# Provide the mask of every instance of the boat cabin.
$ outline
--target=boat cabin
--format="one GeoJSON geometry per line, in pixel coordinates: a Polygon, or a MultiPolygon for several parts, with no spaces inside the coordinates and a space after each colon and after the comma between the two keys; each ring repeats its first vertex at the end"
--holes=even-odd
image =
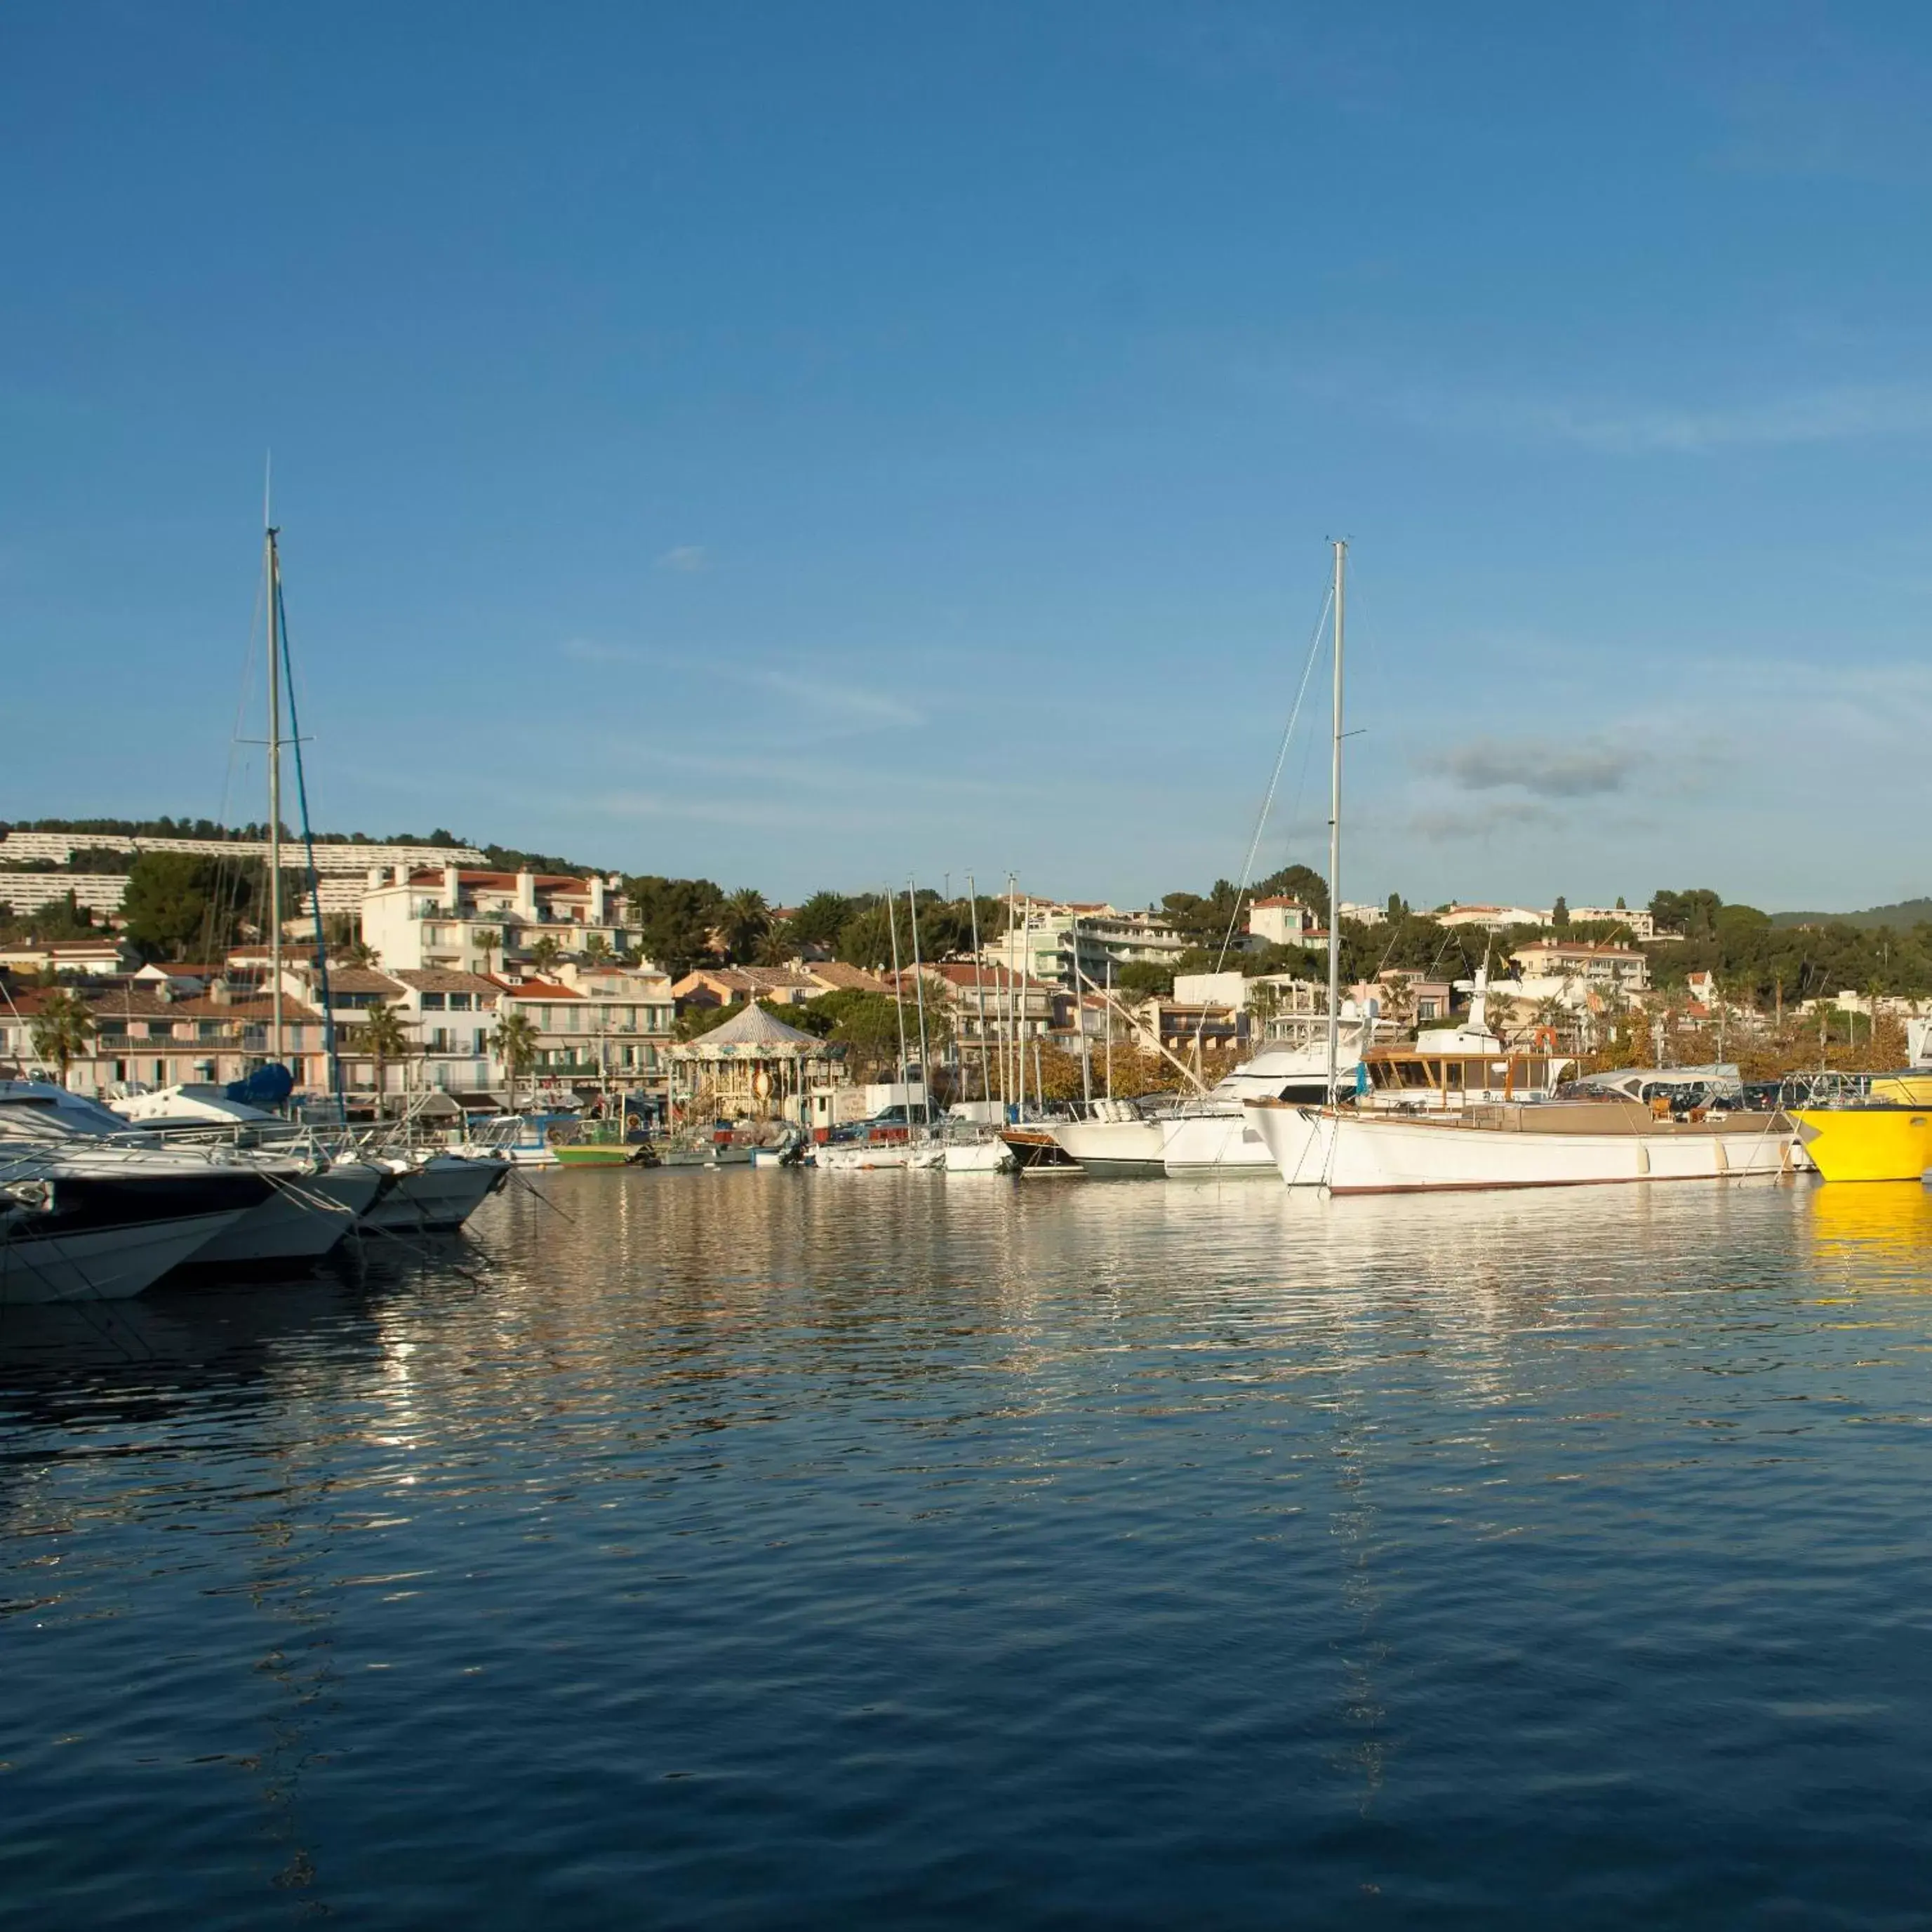
{"type": "Polygon", "coordinates": [[[1424,1109],[1546,1097],[1574,1061],[1545,1052],[1516,1053],[1498,1048],[1486,1052],[1373,1048],[1366,1057],[1357,1080],[1358,1100],[1372,1106],[1424,1109]]]}

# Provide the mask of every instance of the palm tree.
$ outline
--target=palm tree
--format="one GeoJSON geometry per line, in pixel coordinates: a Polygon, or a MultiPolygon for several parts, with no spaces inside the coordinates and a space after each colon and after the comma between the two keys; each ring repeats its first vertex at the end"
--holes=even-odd
{"type": "Polygon", "coordinates": [[[537,1029],[528,1017],[513,1008],[502,1012],[491,1037],[493,1046],[508,1074],[513,1102],[518,1081],[527,1075],[536,1063],[538,1036],[537,1029]]]}
{"type": "Polygon", "coordinates": [[[748,886],[732,892],[725,899],[719,921],[730,957],[742,963],[751,960],[760,941],[772,923],[771,911],[761,892],[748,886]]]}
{"type": "Polygon", "coordinates": [[[586,940],[584,950],[584,956],[586,961],[594,964],[601,964],[608,962],[613,956],[612,949],[607,938],[602,932],[593,932],[586,940]]]}
{"type": "Polygon", "coordinates": [[[560,956],[561,947],[554,935],[544,932],[528,948],[528,956],[531,963],[542,973],[548,973],[560,956]]]}
{"type": "Polygon", "coordinates": [[[484,928],[475,932],[471,943],[482,958],[482,970],[487,975],[490,970],[491,955],[503,943],[501,932],[494,928],[484,928]]]}
{"type": "Polygon", "coordinates": [[[31,1031],[34,1051],[43,1061],[53,1060],[58,1067],[60,1084],[64,1088],[71,1062],[85,1052],[96,1030],[92,1013],[76,994],[63,989],[51,994],[32,1023],[31,1031]]]}
{"type": "Polygon", "coordinates": [[[398,1010],[386,1004],[371,1007],[356,1031],[356,1049],[369,1055],[374,1063],[374,1078],[379,1114],[385,1090],[386,1065],[392,1060],[406,1060],[414,1047],[398,1010]]]}

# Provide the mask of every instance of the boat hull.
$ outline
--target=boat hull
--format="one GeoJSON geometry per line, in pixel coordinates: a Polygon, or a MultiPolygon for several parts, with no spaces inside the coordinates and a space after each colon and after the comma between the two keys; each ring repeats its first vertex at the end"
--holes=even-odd
{"type": "Polygon", "coordinates": [[[196,1252],[192,1261],[194,1268],[298,1267],[319,1260],[333,1250],[376,1199],[383,1177],[374,1168],[358,1163],[343,1163],[321,1174],[293,1176],[277,1186],[269,1197],[196,1252]]]}
{"type": "Polygon", "coordinates": [[[0,1237],[0,1306],[126,1299],[141,1294],[168,1274],[185,1264],[211,1240],[216,1239],[239,1217],[238,1210],[180,1216],[165,1221],[58,1235],[0,1237]]]}
{"type": "Polygon", "coordinates": [[[1918,1180],[1932,1166],[1932,1107],[1919,1109],[1902,1106],[1796,1110],[1792,1116],[1806,1153],[1826,1181],[1838,1183],[1918,1180]]]}
{"type": "Polygon", "coordinates": [[[944,1148],[943,1166],[948,1174],[1007,1173],[1012,1171],[1015,1163],[1012,1153],[1000,1140],[989,1136],[987,1139],[948,1143],[944,1148]]]}
{"type": "Polygon", "coordinates": [[[1162,1172],[1174,1179],[1275,1179],[1279,1172],[1274,1154],[1260,1130],[1243,1112],[1183,1115],[1162,1122],[1162,1172]]]}
{"type": "Polygon", "coordinates": [[[1784,1177],[1796,1171],[1791,1130],[1780,1115],[1738,1115],[1726,1124],[1634,1122],[1622,1110],[1586,1107],[1574,1111],[1586,1118],[1566,1130],[1547,1108],[1469,1110],[1460,1117],[1435,1120],[1306,1110],[1312,1143],[1305,1163],[1336,1195],[1479,1190],[1784,1177]]]}
{"type": "Polygon", "coordinates": [[[452,1232],[460,1228],[488,1196],[506,1182],[508,1170],[508,1162],[443,1156],[418,1164],[398,1164],[392,1185],[382,1191],[358,1224],[370,1232],[394,1234],[452,1232]]]}
{"type": "Polygon", "coordinates": [[[1162,1178],[1166,1173],[1160,1122],[1133,1119],[1130,1120],[1090,1120],[1055,1124],[1050,1131],[1063,1151],[1091,1178],[1162,1178]]]}
{"type": "Polygon", "coordinates": [[[622,1145],[566,1145],[556,1147],[553,1151],[556,1164],[566,1167],[620,1167],[630,1163],[634,1150],[622,1145]]]}
{"type": "Polygon", "coordinates": [[[899,1142],[823,1144],[815,1150],[815,1166],[822,1171],[854,1172],[890,1169],[904,1170],[936,1169],[944,1166],[945,1150],[936,1144],[899,1142]]]}

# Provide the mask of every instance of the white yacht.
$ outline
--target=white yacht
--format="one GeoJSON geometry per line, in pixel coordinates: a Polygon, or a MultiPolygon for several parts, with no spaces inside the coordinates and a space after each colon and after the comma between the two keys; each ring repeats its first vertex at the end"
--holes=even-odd
{"type": "Polygon", "coordinates": [[[52,1108],[21,1106],[17,1089],[40,1083],[8,1083],[16,1104],[0,1107],[0,1305],[125,1298],[138,1294],[226,1232],[272,1196],[272,1181],[254,1168],[212,1163],[204,1157],[127,1148],[61,1121],[52,1108]]]}
{"type": "MultiPolygon", "coordinates": [[[[507,1155],[495,1149],[470,1155],[435,1150],[376,1150],[322,1161],[320,1169],[290,1195],[291,1201],[350,1210],[326,1245],[332,1246],[352,1225],[387,1233],[447,1232],[460,1226],[488,1195],[506,1184],[510,1163],[507,1155]]],[[[178,1139],[196,1131],[267,1136],[297,1133],[281,1117],[230,1096],[220,1087],[184,1085],[116,1100],[111,1106],[125,1120],[178,1139]]]]}
{"type": "MultiPolygon", "coordinates": [[[[1246,1102],[1264,1098],[1291,1103],[1318,1104],[1328,1097],[1328,1054],[1325,1043],[1269,1048],[1226,1076],[1207,1096],[1185,1104],[1162,1122],[1162,1170],[1171,1178],[1272,1178],[1276,1172],[1274,1155],[1246,1114],[1246,1102]]],[[[1357,1080],[1364,1037],[1372,1023],[1354,1018],[1343,1024],[1344,1050],[1337,1066],[1337,1079],[1352,1089],[1357,1080]]]]}
{"type": "MultiPolygon", "coordinates": [[[[268,1186],[250,1209],[182,1258],[198,1268],[301,1266],[322,1258],[338,1244],[376,1195],[381,1176],[356,1162],[338,1162],[303,1143],[280,1118],[226,1101],[204,1102],[199,1114],[131,1120],[124,1114],[48,1082],[0,1082],[0,1121],[10,1124],[16,1144],[38,1137],[100,1151],[140,1154],[176,1168],[247,1170],[262,1176],[268,1186]],[[242,1128],[262,1123],[275,1130],[276,1139],[265,1144],[244,1144],[242,1128]],[[189,1130],[184,1133],[160,1132],[164,1125],[189,1130]]],[[[188,1103],[167,1097],[192,1090],[178,1089],[139,1098],[180,1109],[188,1103]]],[[[131,1099],[116,1102],[116,1108],[136,1104],[131,1099]]]]}
{"type": "Polygon", "coordinates": [[[320,1259],[338,1246],[376,1200],[385,1178],[378,1167],[364,1161],[332,1157],[282,1118],[229,1097],[219,1085],[184,1084],[112,1099],[104,1109],[124,1131],[131,1126],[171,1148],[226,1148],[261,1165],[271,1162],[278,1185],[271,1198],[224,1236],[212,1242],[194,1258],[196,1266],[299,1265],[320,1259]]]}
{"type": "Polygon", "coordinates": [[[1094,1178],[1158,1178],[1162,1172],[1162,1120],[1133,1101],[1103,1100],[1093,1101],[1088,1118],[1052,1124],[1049,1130],[1055,1142],[1084,1173],[1094,1178]]]}

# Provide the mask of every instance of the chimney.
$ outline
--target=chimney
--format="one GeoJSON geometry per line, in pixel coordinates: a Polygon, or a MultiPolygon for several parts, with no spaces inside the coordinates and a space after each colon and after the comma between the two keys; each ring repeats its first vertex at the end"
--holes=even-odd
{"type": "Polygon", "coordinates": [[[387,883],[388,868],[383,866],[374,865],[368,868],[367,884],[370,890],[380,889],[387,883]]]}
{"type": "Polygon", "coordinates": [[[608,882],[600,875],[592,875],[586,882],[589,890],[589,923],[594,927],[601,927],[606,923],[608,882]]]}
{"type": "Polygon", "coordinates": [[[229,983],[225,978],[218,976],[211,981],[207,988],[206,996],[211,1005],[225,1007],[232,1004],[232,994],[229,983]]]}
{"type": "Polygon", "coordinates": [[[536,890],[536,876],[532,872],[524,870],[516,874],[517,909],[519,916],[526,921],[536,922],[538,911],[536,890]]]}
{"type": "Polygon", "coordinates": [[[442,872],[443,890],[447,911],[453,914],[460,911],[461,889],[460,868],[454,865],[445,866],[442,872]]]}

